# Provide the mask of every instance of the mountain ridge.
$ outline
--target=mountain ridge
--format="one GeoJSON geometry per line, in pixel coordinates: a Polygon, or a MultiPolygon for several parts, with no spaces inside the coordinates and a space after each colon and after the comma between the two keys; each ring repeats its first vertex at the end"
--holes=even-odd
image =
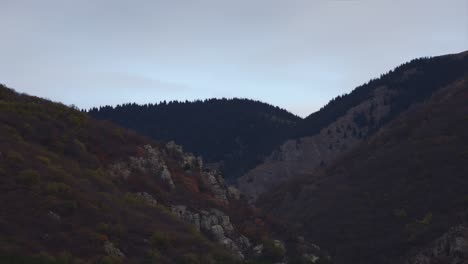
{"type": "Polygon", "coordinates": [[[238,179],[238,184],[241,191],[253,201],[261,194],[288,180],[300,175],[311,174],[316,170],[331,163],[364,141],[381,127],[414,104],[422,102],[443,86],[462,76],[468,67],[468,56],[464,53],[459,54],[417,59],[399,66],[388,73],[363,85],[358,87],[350,93],[336,98],[331,101],[319,111],[311,115],[298,125],[298,134],[281,145],[261,163],[238,179]],[[308,136],[299,136],[307,133],[308,136]]]}

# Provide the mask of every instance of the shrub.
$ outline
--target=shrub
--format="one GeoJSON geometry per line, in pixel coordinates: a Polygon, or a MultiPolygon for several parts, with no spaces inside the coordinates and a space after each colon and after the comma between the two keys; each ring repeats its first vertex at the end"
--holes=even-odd
{"type": "Polygon", "coordinates": [[[95,170],[86,170],[85,175],[101,189],[99,190],[107,190],[115,187],[113,183],[106,177],[106,175],[103,170],[99,169],[95,170]]]}
{"type": "Polygon", "coordinates": [[[78,204],[76,201],[72,200],[66,200],[62,201],[56,206],[55,211],[59,213],[60,215],[64,216],[68,216],[74,213],[77,208],[78,210],[78,204]]]}
{"type": "Polygon", "coordinates": [[[138,196],[132,193],[126,192],[128,193],[125,193],[124,197],[124,201],[130,204],[137,205],[141,202],[140,201],[139,197],[136,197],[138,196]]]}
{"type": "Polygon", "coordinates": [[[64,181],[68,179],[72,178],[70,174],[66,172],[63,168],[56,166],[49,166],[49,170],[51,171],[52,177],[55,181],[63,182],[64,181]]]}
{"type": "Polygon", "coordinates": [[[429,212],[423,217],[419,220],[415,220],[414,222],[410,223],[405,226],[405,230],[407,234],[408,238],[408,241],[414,241],[418,239],[426,233],[429,229],[432,222],[432,217],[433,217],[431,212],[429,212]]]}
{"type": "Polygon", "coordinates": [[[185,254],[176,258],[176,263],[179,264],[200,264],[199,257],[192,253],[188,253],[186,254],[185,254]]]}
{"type": "Polygon", "coordinates": [[[172,247],[170,238],[169,237],[166,233],[158,232],[160,231],[155,231],[151,237],[150,240],[151,246],[161,251],[166,252],[172,247]]]}
{"type": "Polygon", "coordinates": [[[96,263],[99,264],[119,264],[123,263],[122,259],[117,257],[109,256],[104,256],[96,263]]]}
{"type": "Polygon", "coordinates": [[[24,161],[24,159],[20,152],[13,151],[9,151],[6,156],[7,163],[11,166],[16,167],[18,167],[22,165],[24,161]]]}
{"type": "Polygon", "coordinates": [[[64,183],[56,182],[50,182],[45,186],[45,190],[47,194],[59,197],[68,198],[70,198],[72,193],[72,191],[71,187],[64,183]]]}
{"type": "MultiPolygon", "coordinates": [[[[237,260],[229,253],[225,250],[218,249],[220,250],[216,250],[211,254],[212,258],[212,263],[234,264],[238,264],[241,263],[241,262],[237,260]]],[[[203,258],[204,261],[209,262],[204,259],[203,258]]]]}
{"type": "Polygon", "coordinates": [[[406,218],[408,216],[406,210],[403,208],[399,209],[395,209],[393,213],[395,217],[400,218],[406,218]]]}
{"type": "Polygon", "coordinates": [[[149,263],[160,263],[161,261],[161,253],[156,249],[151,249],[146,252],[146,262],[149,263]]]}
{"type": "Polygon", "coordinates": [[[68,253],[63,253],[56,257],[50,255],[43,252],[37,255],[29,256],[10,254],[0,254],[0,263],[17,264],[76,264],[83,262],[78,259],[74,258],[68,253]]]}
{"type": "Polygon", "coordinates": [[[21,171],[18,175],[17,174],[16,181],[17,183],[22,184],[26,186],[32,186],[38,184],[40,181],[40,177],[38,172],[34,170],[29,169],[21,171]]]}
{"type": "Polygon", "coordinates": [[[51,162],[49,158],[44,156],[39,155],[35,157],[36,159],[37,160],[44,164],[44,165],[49,166],[50,166],[50,164],[51,162]]]}
{"type": "Polygon", "coordinates": [[[263,250],[262,254],[260,258],[262,260],[269,261],[273,263],[276,262],[281,262],[283,259],[286,252],[285,251],[282,247],[277,245],[274,240],[268,239],[263,239],[263,250]]]}

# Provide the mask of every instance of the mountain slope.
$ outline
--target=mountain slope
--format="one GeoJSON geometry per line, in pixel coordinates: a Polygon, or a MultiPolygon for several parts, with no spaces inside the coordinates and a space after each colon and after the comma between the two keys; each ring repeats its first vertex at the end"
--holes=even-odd
{"type": "Polygon", "coordinates": [[[357,88],[349,94],[336,98],[318,112],[311,115],[299,124],[296,132],[297,138],[289,140],[281,145],[263,162],[247,173],[238,180],[240,190],[253,201],[261,194],[291,179],[313,174],[316,170],[326,166],[358,146],[377,131],[381,127],[396,117],[410,106],[423,101],[432,95],[435,91],[461,77],[468,67],[468,56],[464,53],[431,58],[417,59],[403,65],[377,79],[357,88]]]}
{"type": "MultiPolygon", "coordinates": [[[[313,174],[296,179],[263,195],[257,203],[278,218],[291,223],[297,223],[296,227],[304,232],[307,236],[316,238],[319,243],[331,251],[336,263],[403,263],[403,259],[414,249],[421,247],[440,236],[453,226],[468,222],[467,198],[468,178],[468,154],[468,67],[464,67],[465,75],[435,93],[432,98],[421,104],[415,105],[392,121],[359,146],[325,168],[320,169],[313,174]]],[[[445,256],[457,260],[458,253],[445,253],[445,249],[437,249],[441,254],[439,261],[445,256]]],[[[432,261],[410,263],[450,263],[448,262],[436,262],[436,255],[432,261]]],[[[430,255],[422,252],[424,259],[430,255]]]]}
{"type": "Polygon", "coordinates": [[[272,151],[273,147],[292,135],[292,130],[300,118],[280,108],[256,101],[244,99],[209,99],[211,100],[188,102],[174,102],[145,105],[128,104],[115,107],[103,107],[91,109],[88,113],[98,119],[109,120],[157,140],[174,141],[193,153],[203,156],[210,163],[222,163],[221,168],[228,180],[235,179],[249,169],[260,162],[264,156],[272,151]]]}
{"type": "Polygon", "coordinates": [[[289,242],[281,253],[272,256],[269,252],[278,252],[276,244],[271,241],[280,237],[289,240],[288,236],[282,236],[281,231],[273,233],[272,228],[276,225],[259,212],[249,207],[239,196],[238,191],[225,185],[221,174],[204,166],[202,158],[197,158],[172,142],[165,144],[155,142],[107,122],[96,121],[85,114],[65,106],[35,97],[20,94],[0,85],[0,198],[2,202],[0,213],[0,263],[238,263],[245,259],[282,260],[285,254],[296,255],[298,251],[289,242]],[[263,244],[268,250],[254,253],[252,247],[263,244]]]}

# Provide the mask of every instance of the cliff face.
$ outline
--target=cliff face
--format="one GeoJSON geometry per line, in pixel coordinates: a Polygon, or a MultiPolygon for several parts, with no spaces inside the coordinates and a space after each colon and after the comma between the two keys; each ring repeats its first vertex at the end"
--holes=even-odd
{"type": "Polygon", "coordinates": [[[360,144],[376,129],[377,125],[389,115],[390,111],[390,105],[386,103],[392,100],[398,94],[384,86],[377,88],[373,93],[369,99],[350,109],[345,114],[329,125],[321,129],[319,134],[309,137],[304,137],[286,141],[261,164],[249,172],[238,180],[239,189],[250,199],[254,200],[263,193],[289,180],[306,175],[312,175],[317,169],[325,167],[360,144]]]}
{"type": "Polygon", "coordinates": [[[238,179],[239,188],[251,201],[255,201],[259,195],[269,191],[282,184],[297,178],[307,176],[313,177],[315,171],[328,166],[366,140],[387,123],[412,106],[423,102],[435,92],[450,83],[462,77],[468,67],[468,56],[464,53],[433,58],[416,60],[401,66],[377,79],[357,88],[349,94],[335,99],[319,111],[306,118],[299,129],[299,135],[304,134],[308,135],[286,141],[281,145],[263,162],[238,179]]]}

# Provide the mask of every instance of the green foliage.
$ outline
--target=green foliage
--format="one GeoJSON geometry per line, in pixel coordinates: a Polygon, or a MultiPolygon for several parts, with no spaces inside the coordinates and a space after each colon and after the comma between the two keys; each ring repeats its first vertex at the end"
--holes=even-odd
{"type": "Polygon", "coordinates": [[[269,263],[281,262],[282,261],[284,257],[286,252],[285,251],[282,247],[276,244],[274,240],[266,238],[264,238],[263,241],[263,250],[261,255],[258,260],[263,261],[269,263]]]}
{"type": "Polygon", "coordinates": [[[40,176],[38,172],[34,170],[30,169],[28,169],[20,172],[15,179],[17,183],[27,186],[32,186],[37,185],[40,181],[40,176]]]}
{"type": "Polygon", "coordinates": [[[432,217],[433,217],[431,212],[427,213],[419,222],[420,224],[425,225],[430,225],[432,222],[432,217]]]}
{"type": "MultiPolygon", "coordinates": [[[[221,264],[238,264],[242,263],[240,261],[235,259],[230,253],[223,249],[224,250],[216,250],[215,248],[214,252],[212,252],[210,258],[211,256],[212,262],[211,260],[212,263],[221,264]]],[[[204,263],[205,260],[203,259],[202,263],[204,263]]]]}
{"type": "Polygon", "coordinates": [[[78,203],[74,200],[62,200],[64,201],[60,201],[55,207],[54,210],[58,212],[60,215],[64,216],[68,216],[73,214],[78,208],[78,203]]]}
{"type": "Polygon", "coordinates": [[[5,131],[7,135],[8,136],[14,141],[19,142],[23,142],[24,140],[22,137],[15,128],[7,125],[2,125],[4,126],[0,126],[0,131],[5,131]]]}
{"type": "Polygon", "coordinates": [[[75,258],[68,253],[62,253],[55,257],[43,252],[39,254],[31,256],[27,256],[16,254],[0,254],[0,263],[11,264],[82,264],[85,263],[79,260],[75,258]]]}
{"type": "Polygon", "coordinates": [[[198,256],[192,253],[187,253],[183,255],[176,258],[176,264],[201,264],[200,260],[198,256]]]}
{"type": "Polygon", "coordinates": [[[128,192],[124,194],[124,201],[130,204],[137,205],[138,205],[142,204],[140,198],[136,195],[132,193],[128,192]]]}
{"type": "Polygon", "coordinates": [[[117,257],[109,256],[104,256],[96,263],[99,264],[120,264],[124,263],[122,259],[117,257]]]}
{"type": "Polygon", "coordinates": [[[418,239],[426,233],[429,229],[432,222],[433,217],[431,212],[429,212],[420,219],[416,219],[415,221],[410,223],[405,226],[405,228],[407,235],[408,241],[414,241],[418,239]]]}
{"type": "Polygon", "coordinates": [[[46,184],[45,188],[45,192],[49,195],[51,195],[63,198],[68,198],[72,197],[72,188],[68,185],[64,183],[58,182],[50,182],[46,184]]]}
{"type": "Polygon", "coordinates": [[[403,208],[399,208],[401,209],[395,209],[393,212],[394,216],[398,218],[406,218],[408,216],[406,210],[403,208]]]}
{"type": "Polygon", "coordinates": [[[11,150],[7,152],[6,158],[8,165],[12,166],[13,167],[19,167],[23,164],[24,160],[23,155],[22,157],[21,153],[11,150]]]}
{"type": "Polygon", "coordinates": [[[85,124],[87,120],[87,116],[84,114],[77,112],[71,112],[68,116],[67,121],[69,125],[75,128],[80,127],[81,127],[85,124]]]}
{"type": "Polygon", "coordinates": [[[146,259],[145,263],[151,264],[156,263],[160,263],[161,261],[161,253],[156,249],[151,249],[146,252],[146,259]]]}
{"type": "Polygon", "coordinates": [[[51,162],[49,158],[44,156],[39,155],[35,157],[36,159],[37,160],[41,162],[43,164],[47,166],[50,166],[51,162]]]}
{"type": "Polygon", "coordinates": [[[48,168],[49,169],[51,173],[52,179],[59,182],[63,182],[71,179],[72,177],[71,175],[62,168],[61,167],[49,165],[48,168]]]}
{"type": "Polygon", "coordinates": [[[102,190],[107,190],[112,189],[115,187],[111,180],[107,177],[105,172],[101,169],[92,170],[88,169],[85,172],[85,176],[87,177],[102,190]]]}
{"type": "Polygon", "coordinates": [[[158,231],[155,231],[151,237],[150,240],[151,246],[156,249],[157,249],[162,252],[167,252],[172,246],[172,242],[170,238],[166,233],[158,231]]]}

